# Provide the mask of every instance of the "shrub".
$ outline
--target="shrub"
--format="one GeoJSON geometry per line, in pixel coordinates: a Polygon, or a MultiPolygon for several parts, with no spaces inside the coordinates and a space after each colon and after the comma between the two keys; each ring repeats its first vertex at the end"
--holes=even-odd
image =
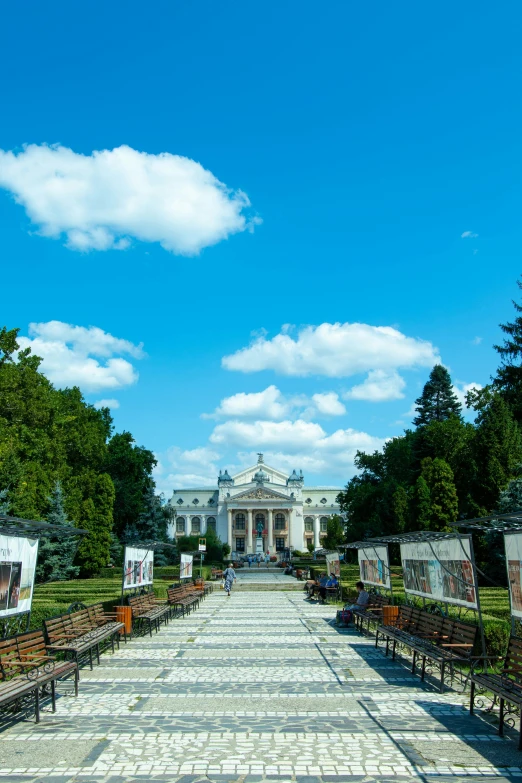
{"type": "Polygon", "coordinates": [[[510,634],[510,623],[502,620],[498,620],[491,618],[483,618],[486,649],[488,655],[505,656],[510,634]]]}

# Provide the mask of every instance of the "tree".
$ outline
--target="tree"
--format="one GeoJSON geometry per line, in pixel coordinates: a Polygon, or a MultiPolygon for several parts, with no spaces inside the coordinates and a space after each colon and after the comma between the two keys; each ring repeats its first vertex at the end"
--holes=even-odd
{"type": "Polygon", "coordinates": [[[80,543],[77,560],[81,570],[81,574],[85,576],[92,576],[97,574],[101,568],[108,565],[110,558],[111,536],[113,521],[114,487],[109,474],[101,474],[95,477],[94,498],[90,497],[83,501],[78,526],[89,531],[89,536],[80,543]]]}
{"type": "Polygon", "coordinates": [[[5,489],[0,491],[0,515],[9,515],[8,491],[5,489]]]}
{"type": "MultiPolygon", "coordinates": [[[[522,306],[513,300],[513,306],[518,314],[514,321],[499,325],[501,329],[506,336],[502,345],[493,345],[501,358],[501,364],[493,381],[494,388],[500,393],[511,409],[516,421],[522,423],[522,314],[522,306]]],[[[522,282],[520,279],[517,283],[518,288],[522,290],[522,282]]]]}
{"type": "MultiPolygon", "coordinates": [[[[37,581],[61,581],[77,577],[79,573],[79,567],[74,564],[78,543],[77,538],[72,535],[62,539],[55,537],[50,538],[44,537],[39,541],[38,559],[36,574],[37,581]]],[[[49,499],[49,509],[46,520],[49,524],[66,527],[72,527],[72,523],[67,518],[64,507],[64,499],[61,484],[57,481],[49,499]]]]}
{"type": "Polygon", "coordinates": [[[506,514],[508,513],[522,510],[522,476],[519,475],[517,478],[511,480],[505,489],[500,494],[497,508],[498,514],[506,514]]]}
{"type": "Polygon", "coordinates": [[[148,449],[134,445],[135,441],[129,432],[125,432],[114,435],[108,443],[107,454],[104,465],[106,470],[112,478],[115,489],[114,524],[114,531],[121,537],[128,537],[131,528],[137,525],[142,514],[147,513],[146,503],[151,482],[152,470],[157,463],[153,453],[148,449]]]}
{"type": "Polygon", "coordinates": [[[335,514],[327,520],[327,534],[322,541],[323,548],[329,550],[334,550],[341,544],[345,542],[345,528],[344,523],[341,517],[335,514]]]}
{"type": "Polygon", "coordinates": [[[422,394],[415,402],[418,415],[414,420],[415,427],[424,426],[434,421],[444,421],[452,416],[461,417],[462,407],[454,391],[449,373],[443,365],[438,364],[433,367],[428,380],[424,387],[422,394]]]}
{"type": "Polygon", "coordinates": [[[433,459],[427,458],[423,461],[422,474],[428,487],[431,501],[429,515],[429,529],[436,531],[449,530],[451,523],[456,522],[458,511],[458,499],[456,490],[453,480],[453,473],[449,465],[443,460],[439,458],[433,459]]]}
{"type": "Polygon", "coordinates": [[[498,393],[492,392],[479,410],[476,421],[476,430],[472,449],[474,476],[471,491],[474,515],[479,516],[486,515],[495,510],[502,491],[518,473],[518,467],[522,461],[522,441],[519,428],[504,398],[498,393]]]}
{"type": "Polygon", "coordinates": [[[415,530],[429,529],[431,518],[431,494],[427,483],[423,475],[419,475],[413,489],[413,520],[412,529],[415,530]]]}
{"type": "Polygon", "coordinates": [[[408,495],[403,486],[399,485],[393,494],[392,500],[394,516],[395,516],[396,532],[404,532],[406,528],[408,520],[409,510],[408,495]]]}

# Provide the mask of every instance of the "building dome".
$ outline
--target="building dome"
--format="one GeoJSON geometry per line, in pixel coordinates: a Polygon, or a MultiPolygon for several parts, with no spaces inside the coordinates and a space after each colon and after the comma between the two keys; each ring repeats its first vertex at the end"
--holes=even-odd
{"type": "Polygon", "coordinates": [[[265,483],[270,481],[270,477],[269,476],[263,469],[264,468],[260,468],[255,474],[252,480],[255,482],[260,484],[265,483]]]}

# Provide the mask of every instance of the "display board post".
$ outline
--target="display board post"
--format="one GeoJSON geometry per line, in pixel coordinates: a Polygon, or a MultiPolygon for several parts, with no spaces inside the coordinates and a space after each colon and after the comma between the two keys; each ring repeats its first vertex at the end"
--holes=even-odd
{"type": "Polygon", "coordinates": [[[0,620],[3,636],[27,630],[29,626],[39,542],[38,538],[33,538],[11,535],[0,535],[0,620]]]}
{"type": "Polygon", "coordinates": [[[391,575],[389,563],[389,552],[387,544],[381,545],[365,544],[362,542],[358,547],[358,557],[360,576],[362,582],[379,588],[384,588],[390,591],[391,601],[393,604],[393,592],[391,582],[391,575]]]}
{"type": "Polygon", "coordinates": [[[180,560],[180,581],[183,579],[188,579],[192,578],[193,570],[193,555],[190,555],[183,553],[180,560]]]}
{"type": "Polygon", "coordinates": [[[515,636],[517,631],[516,622],[522,623],[522,530],[510,532],[504,532],[504,542],[509,593],[510,605],[511,624],[512,634],[515,636]]]}
{"type": "Polygon", "coordinates": [[[406,592],[422,599],[425,606],[425,599],[476,611],[478,616],[483,654],[485,654],[485,641],[471,535],[455,535],[436,539],[426,536],[416,540],[411,538],[400,543],[404,587],[406,592]]]}
{"type": "Polygon", "coordinates": [[[154,553],[151,548],[126,545],[124,553],[122,593],[122,600],[125,591],[130,590],[140,590],[144,588],[150,588],[153,584],[153,567],[154,553]]]}

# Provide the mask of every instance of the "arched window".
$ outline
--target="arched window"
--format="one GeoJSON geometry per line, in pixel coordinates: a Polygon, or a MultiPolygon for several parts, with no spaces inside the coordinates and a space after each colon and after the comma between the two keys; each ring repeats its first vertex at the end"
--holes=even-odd
{"type": "Polygon", "coordinates": [[[311,517],[306,517],[304,521],[305,532],[313,532],[313,518],[311,517]]]}
{"type": "Polygon", "coordinates": [[[191,531],[193,534],[196,533],[200,533],[201,531],[201,525],[200,518],[198,517],[193,517],[191,521],[191,531]]]}
{"type": "Polygon", "coordinates": [[[178,518],[176,521],[176,532],[179,533],[185,533],[185,519],[183,518],[178,518]]]}
{"type": "Polygon", "coordinates": [[[321,517],[320,522],[320,531],[323,532],[327,532],[327,528],[328,518],[326,517],[321,517]]]}
{"type": "Polygon", "coordinates": [[[275,529],[278,530],[283,530],[286,528],[286,524],[285,515],[282,513],[277,513],[275,516],[275,529]]]}
{"type": "Polygon", "coordinates": [[[208,517],[207,520],[207,530],[212,530],[216,533],[216,519],[213,517],[208,517]]]}

